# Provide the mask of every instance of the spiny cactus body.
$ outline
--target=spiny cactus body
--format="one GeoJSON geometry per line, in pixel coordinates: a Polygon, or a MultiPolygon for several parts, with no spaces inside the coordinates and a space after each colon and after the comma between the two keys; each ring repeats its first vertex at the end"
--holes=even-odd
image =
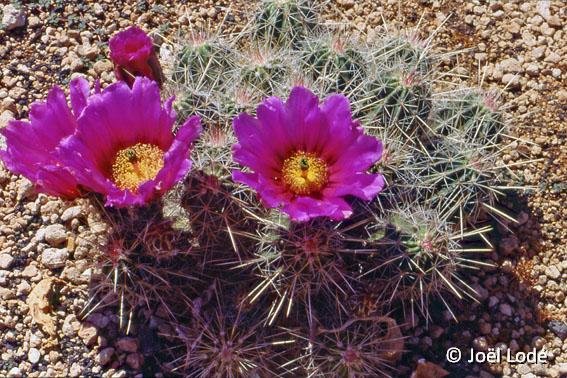
{"type": "Polygon", "coordinates": [[[290,47],[296,45],[301,42],[303,38],[317,26],[317,14],[314,7],[316,2],[311,0],[263,0],[255,16],[254,25],[250,30],[254,38],[272,46],[277,46],[290,47]]]}
{"type": "MultiPolygon", "coordinates": [[[[431,38],[421,41],[412,34],[382,35],[370,42],[348,37],[344,28],[326,27],[319,22],[318,6],[304,0],[265,0],[241,33],[205,39],[178,49],[171,88],[177,90],[181,115],[196,114],[203,118],[203,134],[195,144],[192,156],[194,167],[177,197],[185,211],[194,243],[192,252],[205,282],[214,277],[223,285],[239,282],[231,305],[179,317],[189,324],[184,344],[188,352],[180,366],[186,375],[244,376],[277,374],[267,356],[272,352],[286,373],[313,376],[381,376],[390,374],[404,344],[399,330],[392,334],[396,321],[384,322],[384,313],[411,325],[432,321],[429,304],[442,302],[450,312],[453,300],[474,300],[476,294],[461,271],[485,267],[481,254],[493,250],[488,240],[491,227],[480,223],[485,209],[493,208],[501,192],[500,144],[505,135],[504,119],[494,97],[475,90],[454,90],[438,67],[443,57],[432,52],[431,38]],[[348,97],[357,126],[383,141],[383,157],[371,170],[384,174],[388,186],[370,203],[347,197],[354,215],[338,223],[324,218],[305,223],[292,223],[276,209],[269,211],[250,188],[235,183],[230,174],[239,167],[232,158],[231,147],[236,141],[231,121],[242,111],[254,116],[259,103],[270,95],[285,98],[294,85],[308,86],[320,99],[338,91],[348,97]],[[292,339],[287,350],[280,353],[265,341],[272,327],[285,327],[292,339]],[[228,314],[236,312],[248,320],[244,324],[228,314]],[[242,349],[229,349],[229,341],[242,349]]],[[[189,298],[190,306],[201,308],[201,298],[189,298]]],[[[227,291],[218,291],[218,297],[226,297],[227,291]]]]}

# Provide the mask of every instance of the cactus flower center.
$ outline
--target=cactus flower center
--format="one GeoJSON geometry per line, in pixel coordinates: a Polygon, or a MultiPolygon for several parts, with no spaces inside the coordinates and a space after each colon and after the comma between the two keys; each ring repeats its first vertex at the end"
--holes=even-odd
{"type": "Polygon", "coordinates": [[[291,192],[297,195],[310,195],[318,192],[328,183],[328,167],[326,162],[315,154],[310,152],[298,151],[283,161],[282,176],[284,182],[291,192]]]}
{"type": "Polygon", "coordinates": [[[113,161],[111,172],[112,178],[117,187],[123,190],[128,189],[133,192],[136,192],[139,186],[146,181],[154,179],[158,173],[164,166],[164,152],[156,145],[144,143],[138,143],[134,145],[120,150],[116,154],[113,161]]]}

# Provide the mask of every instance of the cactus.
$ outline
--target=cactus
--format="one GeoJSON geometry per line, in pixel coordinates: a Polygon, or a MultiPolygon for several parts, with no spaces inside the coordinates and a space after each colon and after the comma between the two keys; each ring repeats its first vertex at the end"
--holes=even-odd
{"type": "Polygon", "coordinates": [[[331,329],[318,328],[308,337],[297,334],[298,339],[304,339],[306,343],[305,351],[299,360],[303,369],[302,376],[327,376],[340,377],[369,376],[390,376],[394,369],[392,365],[401,355],[404,343],[402,335],[399,328],[392,318],[375,316],[364,318],[356,318],[350,319],[339,326],[331,329]]]}
{"type": "Polygon", "coordinates": [[[503,117],[498,108],[497,100],[495,94],[488,92],[484,93],[477,90],[461,90],[453,95],[451,99],[444,100],[439,106],[434,122],[434,126],[436,133],[448,136],[454,136],[467,143],[472,143],[494,148],[501,141],[505,128],[503,117]]]}
{"type": "Polygon", "coordinates": [[[444,298],[445,294],[449,293],[460,299],[467,297],[475,299],[476,293],[459,275],[459,270],[465,268],[477,268],[490,265],[474,258],[473,254],[479,254],[492,251],[491,246],[482,246],[487,233],[491,231],[490,227],[460,232],[458,226],[440,218],[437,210],[422,208],[418,204],[404,208],[398,208],[389,211],[385,219],[379,218],[368,227],[371,239],[376,239],[379,252],[368,263],[368,268],[361,276],[371,276],[370,282],[376,279],[383,283],[375,300],[401,304],[408,317],[414,324],[421,314],[430,321],[429,305],[432,300],[441,300],[452,314],[449,304],[444,298]]]}
{"type": "Polygon", "coordinates": [[[371,46],[371,53],[373,61],[382,66],[391,68],[398,67],[404,67],[410,71],[414,71],[421,75],[429,75],[435,67],[436,63],[436,59],[431,54],[427,41],[420,40],[413,32],[408,34],[396,36],[386,35],[371,46]]]}
{"type": "Polygon", "coordinates": [[[240,247],[240,240],[234,236],[238,231],[250,229],[249,219],[243,211],[241,200],[231,192],[230,188],[215,176],[211,176],[199,172],[189,176],[185,183],[185,188],[180,203],[187,213],[192,233],[198,246],[197,253],[201,254],[201,266],[213,262],[217,263],[232,261],[232,257],[248,249],[240,247]]]}
{"type": "Polygon", "coordinates": [[[177,311],[175,302],[169,302],[170,298],[188,295],[193,290],[185,285],[185,280],[193,281],[193,275],[189,273],[178,274],[178,268],[192,264],[189,254],[191,249],[187,233],[172,229],[171,222],[162,218],[155,208],[149,208],[136,211],[124,212],[118,211],[104,212],[103,216],[114,226],[109,232],[107,243],[102,248],[98,260],[100,274],[96,281],[91,298],[84,311],[84,317],[102,306],[114,303],[118,305],[120,326],[128,334],[130,329],[135,312],[142,308],[151,309],[162,306],[167,317],[174,319],[177,311]]]}
{"type": "Polygon", "coordinates": [[[385,35],[366,44],[318,22],[317,6],[306,0],[264,0],[245,28],[235,36],[213,36],[199,32],[177,49],[168,90],[178,96],[177,108],[180,119],[196,113],[203,119],[203,132],[192,148],[192,171],[166,200],[163,212],[185,233],[173,238],[169,223],[159,216],[145,226],[138,222],[113,234],[110,253],[105,254],[104,273],[117,283],[106,280],[105,292],[127,279],[137,285],[114,291],[133,298],[130,312],[159,303],[170,312],[172,367],[181,375],[196,376],[381,376],[392,373],[404,343],[396,321],[417,325],[422,319],[431,322],[430,303],[443,304],[450,312],[452,301],[475,298],[475,292],[460,273],[464,269],[479,269],[491,264],[483,263],[481,254],[492,250],[488,237],[492,228],[479,226],[485,209],[501,217],[495,205],[501,193],[502,169],[498,164],[505,127],[504,117],[495,97],[477,89],[455,90],[444,81],[438,64],[441,56],[431,52],[430,39],[421,41],[412,35],[385,35]],[[345,196],[353,216],[339,222],[321,218],[304,223],[292,222],[277,210],[267,210],[253,190],[232,180],[232,171],[238,168],[231,151],[236,140],[231,122],[240,112],[254,113],[258,104],[267,96],[285,97],[293,85],[305,85],[322,98],[335,91],[348,96],[357,125],[383,141],[383,158],[371,169],[384,175],[388,185],[372,203],[345,196]]]}
{"type": "Polygon", "coordinates": [[[409,139],[419,130],[423,133],[430,131],[427,123],[432,104],[430,85],[414,71],[379,71],[375,79],[368,83],[365,92],[368,97],[362,100],[361,113],[361,118],[366,119],[378,120],[387,128],[396,128],[409,139]]]}
{"type": "Polygon", "coordinates": [[[334,92],[340,92],[353,93],[360,88],[366,75],[367,63],[364,54],[359,46],[355,45],[350,46],[350,42],[341,37],[329,35],[313,39],[306,39],[301,47],[300,53],[300,66],[302,70],[306,75],[310,75],[315,82],[319,81],[323,83],[327,93],[334,92]]]}
{"type": "Polygon", "coordinates": [[[295,46],[310,32],[317,27],[317,23],[316,2],[311,0],[263,0],[255,17],[253,26],[249,29],[254,39],[264,42],[273,47],[290,47],[295,46]]]}
{"type": "Polygon", "coordinates": [[[281,369],[278,362],[279,352],[275,349],[274,345],[287,342],[281,332],[276,332],[272,329],[265,328],[241,307],[233,301],[231,296],[222,292],[221,284],[214,282],[203,295],[192,302],[192,319],[189,325],[178,330],[175,336],[183,342],[185,353],[172,362],[173,371],[191,377],[237,377],[260,376],[276,376],[281,369]]]}
{"type": "Polygon", "coordinates": [[[221,86],[228,77],[229,68],[233,66],[232,57],[232,52],[225,42],[215,39],[209,39],[201,34],[197,34],[197,36],[191,40],[191,43],[184,45],[178,53],[177,62],[172,78],[176,83],[197,89],[206,87],[221,86]]]}
{"type": "Polygon", "coordinates": [[[254,46],[242,53],[238,60],[238,66],[235,72],[234,82],[240,83],[241,86],[250,88],[264,96],[271,95],[280,85],[288,74],[289,68],[289,63],[285,61],[287,59],[283,51],[262,47],[264,46],[254,46]]]}
{"type": "MultiPolygon", "coordinates": [[[[382,36],[367,44],[338,32],[339,28],[326,28],[317,23],[316,7],[304,0],[265,0],[251,21],[230,45],[234,49],[231,61],[217,60],[231,77],[221,86],[181,89],[187,104],[181,108],[204,116],[208,124],[195,146],[194,165],[203,174],[215,177],[224,194],[218,198],[202,188],[201,180],[189,179],[184,204],[199,244],[210,250],[236,250],[235,243],[254,244],[255,255],[235,258],[232,265],[258,277],[247,296],[247,303],[253,305],[262,300],[269,303],[264,323],[275,324],[302,317],[301,307],[310,310],[325,297],[343,311],[341,297],[354,295],[360,280],[373,275],[387,283],[399,282],[399,291],[394,297],[427,318],[428,297],[439,298],[451,291],[456,297],[475,296],[457,279],[467,241],[457,238],[477,223],[484,209],[493,207],[500,193],[500,168],[495,164],[500,152],[495,148],[503,134],[503,119],[493,97],[472,90],[455,101],[452,90],[447,90],[438,67],[441,56],[432,52],[431,38],[420,40],[415,33],[382,36]],[[357,217],[339,224],[316,222],[305,225],[291,224],[264,211],[255,194],[231,183],[230,173],[234,166],[229,147],[234,141],[230,122],[239,112],[253,113],[257,104],[266,96],[283,96],[296,84],[307,85],[320,96],[339,91],[350,98],[355,116],[367,133],[379,137],[384,143],[383,159],[372,169],[385,175],[388,187],[373,204],[365,205],[353,201],[357,217]],[[229,241],[222,212],[210,219],[203,209],[231,209],[229,202],[237,205],[239,216],[230,216],[236,227],[229,241]],[[376,231],[363,236],[359,228],[369,223],[376,231]],[[425,250],[425,236],[434,238],[433,251],[425,250]],[[380,259],[372,249],[388,251],[380,259]],[[451,97],[436,94],[440,87],[451,97]],[[400,218],[412,226],[402,226],[400,218]]],[[[481,227],[482,232],[469,231],[482,239],[487,231],[481,227]]],[[[382,296],[378,300],[391,303],[382,296]]]]}
{"type": "Polygon", "coordinates": [[[278,216],[266,222],[264,226],[259,232],[256,257],[247,264],[255,266],[257,273],[262,279],[248,295],[249,302],[254,302],[267,291],[273,299],[265,323],[272,324],[278,316],[289,317],[294,306],[302,305],[308,308],[312,297],[320,293],[333,297],[347,294],[349,290],[349,279],[342,259],[339,253],[341,249],[342,237],[339,230],[329,225],[322,224],[317,221],[306,224],[289,223],[285,217],[278,216]]]}
{"type": "Polygon", "coordinates": [[[491,207],[495,205],[497,195],[502,195],[502,191],[497,188],[500,181],[500,169],[496,163],[497,154],[490,152],[486,146],[463,143],[456,140],[452,140],[448,138],[437,144],[427,157],[425,157],[417,164],[421,168],[420,176],[428,193],[426,202],[438,207],[439,212],[447,217],[457,215],[461,222],[475,223],[482,210],[487,206],[491,207]]]}

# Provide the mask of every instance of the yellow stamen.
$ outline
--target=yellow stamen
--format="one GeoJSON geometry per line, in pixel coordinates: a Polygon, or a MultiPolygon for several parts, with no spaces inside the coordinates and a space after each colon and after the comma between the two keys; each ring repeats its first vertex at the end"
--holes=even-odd
{"type": "Polygon", "coordinates": [[[310,152],[298,151],[283,161],[282,176],[283,181],[294,194],[301,195],[309,195],[320,191],[328,181],[328,168],[326,162],[315,154],[310,152]]]}
{"type": "Polygon", "coordinates": [[[139,186],[146,181],[154,179],[159,171],[163,168],[163,162],[164,152],[157,146],[152,144],[138,143],[134,145],[120,150],[116,154],[113,161],[111,174],[114,182],[121,189],[128,189],[133,192],[136,192],[139,186]]]}

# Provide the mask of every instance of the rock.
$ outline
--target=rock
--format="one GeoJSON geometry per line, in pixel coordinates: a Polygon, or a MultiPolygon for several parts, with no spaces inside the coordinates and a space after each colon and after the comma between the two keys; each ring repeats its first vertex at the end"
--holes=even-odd
{"type": "Polygon", "coordinates": [[[512,316],[512,308],[509,304],[505,303],[503,303],[499,305],[500,314],[501,313],[507,316],[512,316]]]}
{"type": "Polygon", "coordinates": [[[25,178],[23,178],[19,180],[17,188],[17,193],[16,197],[17,201],[20,201],[29,197],[31,197],[34,192],[34,186],[31,182],[31,181],[25,178]]]}
{"type": "Polygon", "coordinates": [[[0,129],[3,128],[8,125],[9,121],[13,120],[14,118],[14,114],[12,111],[8,110],[4,110],[0,115],[0,129]]]}
{"type": "Polygon", "coordinates": [[[26,16],[22,8],[16,8],[13,4],[8,4],[3,7],[3,11],[2,24],[4,28],[8,31],[24,26],[26,22],[26,16]]]}
{"type": "Polygon", "coordinates": [[[68,337],[73,337],[80,328],[80,324],[77,320],[75,315],[74,314],[70,314],[65,317],[62,327],[61,328],[61,329],[64,335],[68,337]]]}
{"type": "Polygon", "coordinates": [[[519,79],[517,75],[510,73],[508,73],[503,75],[501,80],[503,84],[504,84],[511,88],[516,88],[519,84],[519,79]]]}
{"type": "Polygon", "coordinates": [[[39,347],[42,345],[42,338],[37,335],[36,333],[32,333],[30,337],[29,343],[30,347],[38,348],[39,347]]]}
{"type": "Polygon", "coordinates": [[[553,320],[551,321],[550,321],[548,326],[550,330],[562,340],[565,340],[567,337],[567,323],[559,320],[553,320]]]}
{"type": "Polygon", "coordinates": [[[512,21],[508,24],[504,25],[504,28],[509,32],[515,35],[520,33],[521,29],[520,25],[517,23],[512,21]]]}
{"type": "Polygon", "coordinates": [[[89,60],[95,60],[98,55],[99,55],[100,51],[100,49],[95,45],[86,44],[78,47],[77,50],[78,54],[83,57],[87,58],[89,60]]]}
{"type": "Polygon", "coordinates": [[[39,272],[37,267],[34,263],[34,265],[29,265],[25,267],[21,274],[22,277],[27,278],[32,278],[36,276],[39,272]]]}
{"type": "Polygon", "coordinates": [[[67,222],[73,219],[80,218],[83,214],[81,206],[74,206],[68,208],[62,213],[61,218],[62,222],[67,222]]]}
{"type": "Polygon", "coordinates": [[[36,28],[40,26],[41,26],[42,23],[40,18],[36,16],[30,16],[28,20],[28,26],[31,28],[36,28]]]}
{"type": "Polygon", "coordinates": [[[131,337],[125,337],[118,340],[117,339],[116,346],[117,348],[122,351],[132,353],[137,352],[138,348],[138,343],[136,339],[131,337]]]}
{"type": "Polygon", "coordinates": [[[83,368],[81,364],[82,363],[76,362],[74,363],[73,363],[69,370],[69,376],[72,377],[79,377],[83,371],[83,368]]]}
{"type": "Polygon", "coordinates": [[[8,300],[14,298],[14,294],[12,290],[7,288],[0,287],[0,298],[4,300],[8,300]]]}
{"type": "Polygon", "coordinates": [[[86,322],[82,324],[81,325],[81,326],[78,333],[79,336],[87,346],[90,346],[94,344],[97,338],[97,330],[95,326],[90,323],[86,322]]]}
{"type": "Polygon", "coordinates": [[[137,371],[141,368],[143,362],[143,358],[140,354],[136,353],[132,353],[128,355],[126,359],[126,363],[133,369],[137,371]]]}
{"type": "Polygon", "coordinates": [[[59,224],[53,224],[45,227],[44,238],[48,244],[54,247],[58,247],[66,243],[67,239],[66,229],[63,225],[59,224]]]}
{"type": "Polygon", "coordinates": [[[215,17],[217,13],[216,9],[213,7],[211,7],[207,12],[207,16],[211,18],[215,17]]]}
{"type": "Polygon", "coordinates": [[[109,324],[110,320],[108,317],[102,314],[98,313],[93,313],[89,315],[88,320],[90,322],[95,325],[98,329],[102,329],[106,327],[109,324]]]}
{"type": "Polygon", "coordinates": [[[111,360],[114,353],[115,349],[111,347],[109,347],[104,349],[99,352],[96,358],[96,362],[102,366],[104,366],[108,364],[111,360]]]}
{"type": "Polygon", "coordinates": [[[518,365],[517,365],[516,369],[518,373],[524,375],[530,373],[530,368],[528,365],[524,364],[520,364],[518,365]]]}
{"type": "Polygon", "coordinates": [[[41,260],[42,264],[51,269],[55,269],[60,268],[65,266],[66,259],[70,256],[66,248],[56,249],[58,248],[48,248],[43,251],[41,260]]]}
{"type": "Polygon", "coordinates": [[[537,4],[537,11],[542,17],[546,19],[550,17],[550,1],[548,0],[539,0],[537,4]]]}
{"type": "Polygon", "coordinates": [[[41,355],[39,350],[35,348],[30,348],[28,352],[28,361],[33,364],[35,364],[38,362],[39,362],[41,355]]]}
{"type": "Polygon", "coordinates": [[[546,57],[544,60],[545,62],[554,63],[559,63],[561,60],[562,59],[560,55],[554,51],[551,51],[546,57]]]}
{"type": "Polygon", "coordinates": [[[50,295],[53,282],[53,278],[47,278],[40,281],[33,289],[26,299],[26,303],[30,309],[30,312],[34,321],[40,325],[44,331],[53,336],[56,334],[55,320],[49,314],[51,306],[49,300],[49,295],[50,295]]]}
{"type": "Polygon", "coordinates": [[[529,73],[527,74],[533,77],[537,76],[539,73],[539,67],[538,65],[534,63],[530,63],[526,68],[526,72],[529,73]]]}
{"type": "Polygon", "coordinates": [[[104,59],[96,62],[93,66],[93,68],[96,74],[100,75],[105,72],[111,72],[113,69],[113,65],[111,61],[106,59],[104,59]]]}
{"type": "Polygon", "coordinates": [[[5,270],[0,270],[0,286],[2,286],[6,284],[7,282],[7,278],[10,272],[5,270]]]}
{"type": "Polygon", "coordinates": [[[1,255],[0,253],[0,269],[9,269],[11,266],[14,260],[14,258],[10,255],[6,253],[2,253],[1,255]]]}
{"type": "Polygon", "coordinates": [[[540,47],[535,47],[531,52],[532,57],[537,60],[543,57],[546,49],[545,46],[538,46],[540,47]]]}
{"type": "Polygon", "coordinates": [[[505,73],[515,73],[522,72],[522,68],[520,63],[516,59],[512,58],[510,58],[502,61],[500,64],[502,68],[505,73]]]}
{"type": "Polygon", "coordinates": [[[8,372],[7,377],[10,378],[18,378],[22,377],[22,373],[19,367],[12,367],[8,372]]]}
{"type": "MultiPolygon", "coordinates": [[[[89,282],[91,272],[83,264],[79,264],[75,261],[67,263],[60,277],[73,283],[74,284],[78,285],[89,282]]],[[[78,261],[84,261],[83,259],[78,261]]]]}
{"type": "Polygon", "coordinates": [[[479,329],[481,333],[481,334],[485,335],[489,335],[491,332],[492,328],[490,323],[488,323],[484,322],[480,324],[479,329]]]}
{"type": "Polygon", "coordinates": [[[415,371],[411,374],[411,378],[441,378],[445,377],[450,374],[440,366],[430,362],[428,362],[423,359],[419,360],[415,371]]]}
{"type": "Polygon", "coordinates": [[[554,280],[558,279],[561,275],[560,271],[559,270],[556,266],[552,265],[553,266],[548,266],[545,270],[545,275],[554,280]]]}
{"type": "Polygon", "coordinates": [[[553,15],[548,18],[547,21],[548,24],[553,27],[559,28],[563,27],[563,25],[561,19],[558,15],[553,15]]]}
{"type": "Polygon", "coordinates": [[[104,14],[104,10],[102,6],[98,3],[94,3],[93,8],[93,13],[98,16],[102,16],[104,14]]]}
{"type": "Polygon", "coordinates": [[[22,281],[16,288],[16,295],[18,296],[30,294],[31,288],[30,284],[26,281],[22,281]]]}
{"type": "Polygon", "coordinates": [[[82,60],[78,57],[73,57],[69,62],[69,67],[72,72],[77,72],[83,70],[84,66],[84,64],[82,60]]]}
{"type": "Polygon", "coordinates": [[[478,351],[486,351],[488,347],[488,345],[487,341],[485,337],[478,337],[473,340],[473,347],[478,351]]]}

